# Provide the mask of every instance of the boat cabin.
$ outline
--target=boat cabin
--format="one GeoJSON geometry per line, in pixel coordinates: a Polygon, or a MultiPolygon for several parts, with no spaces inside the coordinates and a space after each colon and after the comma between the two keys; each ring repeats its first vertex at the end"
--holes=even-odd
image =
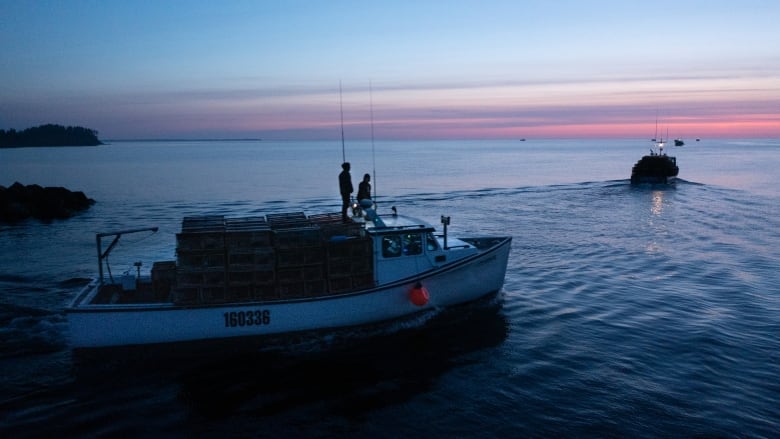
{"type": "Polygon", "coordinates": [[[366,231],[373,239],[375,251],[375,263],[376,283],[380,285],[397,280],[407,278],[439,267],[447,263],[476,253],[477,249],[472,245],[459,240],[448,242],[443,235],[437,238],[434,228],[417,219],[395,215],[390,217],[381,217],[382,223],[378,226],[369,222],[366,226],[366,231]],[[453,253],[451,249],[460,249],[453,253]]]}

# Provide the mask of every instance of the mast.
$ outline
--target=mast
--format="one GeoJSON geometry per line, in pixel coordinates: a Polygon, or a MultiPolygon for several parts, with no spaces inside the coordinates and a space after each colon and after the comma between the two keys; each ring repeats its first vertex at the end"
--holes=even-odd
{"type": "Polygon", "coordinates": [[[376,204],[377,195],[376,176],[375,154],[374,131],[373,103],[372,83],[370,79],[369,82],[370,109],[371,138],[372,154],[372,178],[374,182],[374,191],[373,195],[374,203],[376,204]]]}
{"type": "Polygon", "coordinates": [[[340,101],[341,126],[341,131],[342,153],[342,163],[346,163],[345,150],[344,122],[343,113],[343,106],[342,87],[341,80],[339,81],[340,101]]]}
{"type": "MultiPolygon", "coordinates": [[[[660,145],[660,153],[663,153],[663,148],[665,144],[663,141],[662,141],[660,145]]],[[[665,141],[668,141],[669,136],[668,133],[668,126],[667,128],[666,138],[667,140],[665,141]]]]}
{"type": "Polygon", "coordinates": [[[658,141],[658,116],[656,113],[655,125],[655,129],[653,141],[656,142],[658,141]]]}

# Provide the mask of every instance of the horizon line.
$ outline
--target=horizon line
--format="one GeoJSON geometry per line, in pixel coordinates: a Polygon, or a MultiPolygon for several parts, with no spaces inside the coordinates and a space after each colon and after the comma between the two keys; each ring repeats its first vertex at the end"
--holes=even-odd
{"type": "MultiPolygon", "coordinates": [[[[477,138],[399,138],[373,139],[378,142],[395,141],[516,141],[521,142],[535,140],[640,140],[652,141],[655,139],[640,137],[608,136],[540,136],[536,137],[497,138],[493,137],[477,138]]],[[[243,142],[308,141],[326,142],[324,141],[340,142],[340,139],[322,138],[207,138],[203,137],[183,138],[171,137],[173,138],[112,138],[103,140],[103,142],[188,142],[196,142],[235,141],[243,142]]],[[[679,136],[678,139],[686,140],[717,139],[721,140],[734,139],[780,139],[780,136],[763,135],[743,136],[716,136],[705,137],[687,137],[679,136]]],[[[364,142],[373,140],[361,137],[347,140],[364,142]]]]}

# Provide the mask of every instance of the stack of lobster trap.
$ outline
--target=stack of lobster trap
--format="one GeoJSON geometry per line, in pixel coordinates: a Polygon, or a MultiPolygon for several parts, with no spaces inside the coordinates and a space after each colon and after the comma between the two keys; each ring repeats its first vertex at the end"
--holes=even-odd
{"type": "Polygon", "coordinates": [[[263,299],[273,297],[275,293],[275,254],[272,242],[272,232],[264,217],[246,217],[248,218],[225,219],[225,245],[227,268],[226,281],[226,301],[248,300],[254,298],[263,299]]]}
{"type": "Polygon", "coordinates": [[[372,239],[362,235],[362,226],[357,223],[342,224],[340,213],[307,216],[302,213],[282,213],[256,217],[232,218],[217,216],[184,217],[181,233],[177,234],[177,252],[174,300],[179,303],[207,303],[297,299],[335,294],[374,286],[372,239]]]}
{"type": "Polygon", "coordinates": [[[202,217],[184,217],[182,224],[182,232],[177,237],[176,283],[175,298],[176,302],[188,302],[215,301],[225,297],[226,267],[225,236],[225,229],[224,216],[204,216],[202,217]]]}
{"type": "Polygon", "coordinates": [[[351,223],[343,224],[340,213],[308,216],[309,221],[320,229],[325,246],[327,291],[331,294],[335,294],[372,287],[375,285],[374,278],[374,261],[372,240],[367,237],[361,237],[362,227],[359,223],[351,223]]]}

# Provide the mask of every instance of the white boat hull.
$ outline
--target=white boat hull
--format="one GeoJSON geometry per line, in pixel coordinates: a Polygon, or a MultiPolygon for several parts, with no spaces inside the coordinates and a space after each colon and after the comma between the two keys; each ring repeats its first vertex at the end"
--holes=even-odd
{"type": "Polygon", "coordinates": [[[486,251],[417,275],[371,289],[346,294],[314,298],[267,302],[258,301],[224,304],[192,305],[177,305],[172,303],[142,304],[85,304],[85,299],[99,284],[94,282],[87,286],[66,311],[70,327],[72,346],[78,348],[85,348],[166,343],[288,333],[301,331],[354,326],[397,319],[430,309],[443,308],[473,301],[500,290],[504,281],[511,240],[507,239],[499,245],[486,251]],[[411,289],[419,282],[428,291],[430,299],[424,306],[416,306],[409,298],[411,289]]]}

